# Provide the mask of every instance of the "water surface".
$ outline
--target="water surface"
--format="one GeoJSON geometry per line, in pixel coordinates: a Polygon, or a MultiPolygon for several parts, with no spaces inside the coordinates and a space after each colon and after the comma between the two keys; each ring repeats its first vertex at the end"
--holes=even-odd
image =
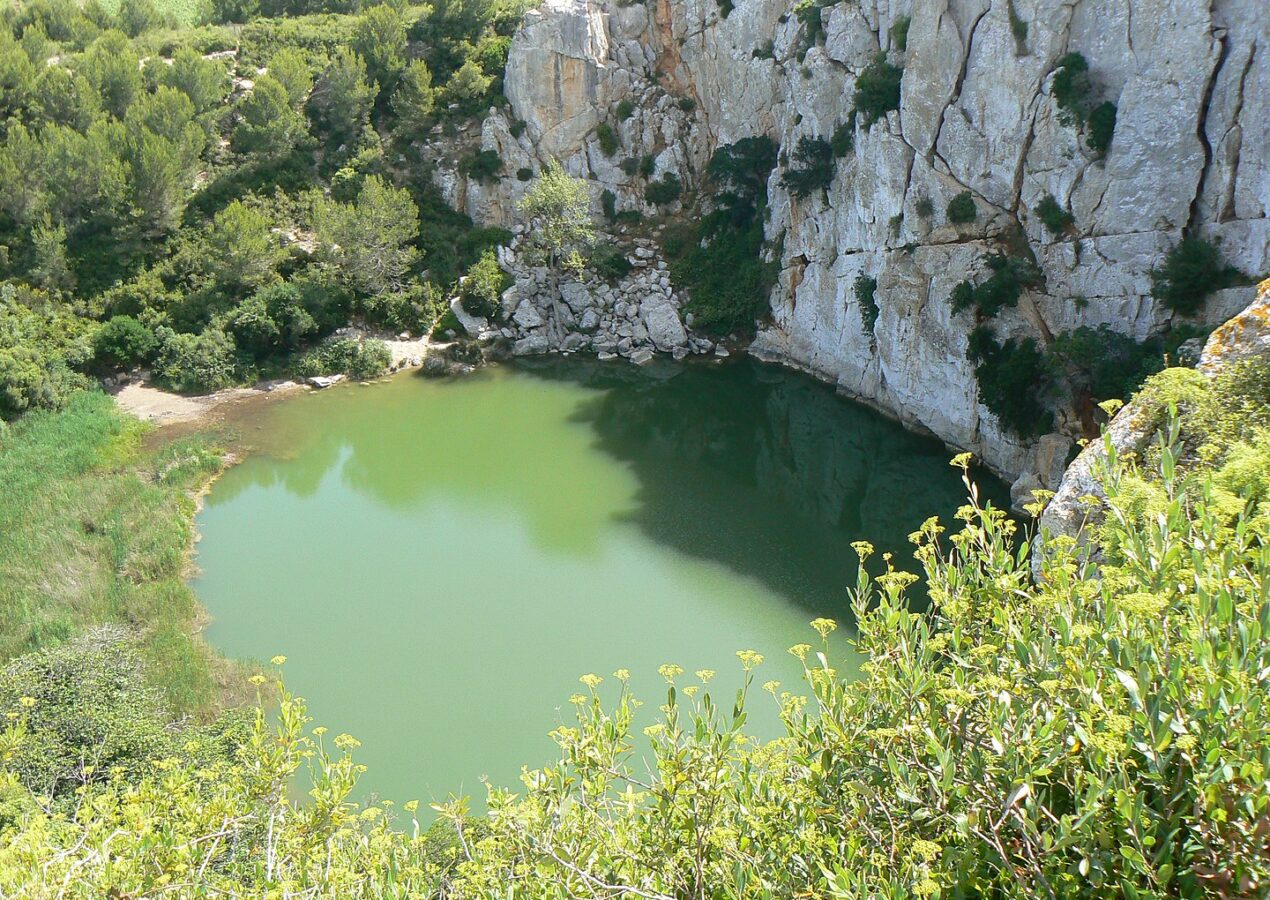
{"type": "MultiPolygon", "coordinates": [[[[848,543],[862,538],[907,559],[907,536],[929,515],[950,516],[963,499],[962,487],[942,445],[916,437],[806,377],[752,362],[634,367],[589,361],[539,360],[442,383],[406,376],[379,385],[346,387],[280,402],[258,412],[246,437],[257,451],[218,481],[200,518],[198,593],[215,619],[207,638],[227,655],[262,659],[285,653],[288,684],[307,698],[318,722],[360,738],[366,791],[425,802],[459,792],[483,799],[482,777],[516,787],[522,765],[540,766],[553,756],[548,730],[573,716],[568,701],[583,673],[630,669],[649,716],[664,691],[655,669],[663,663],[718,670],[714,694],[729,700],[741,679],[735,651],[752,647],[767,656],[756,681],[774,679],[801,693],[800,668],[785,648],[815,637],[806,624],[816,615],[848,620],[847,593],[857,565],[848,543]]],[[[765,738],[779,735],[773,700],[755,691],[751,728],[765,738]]],[[[855,670],[844,634],[832,646],[841,672],[855,670]]]]}

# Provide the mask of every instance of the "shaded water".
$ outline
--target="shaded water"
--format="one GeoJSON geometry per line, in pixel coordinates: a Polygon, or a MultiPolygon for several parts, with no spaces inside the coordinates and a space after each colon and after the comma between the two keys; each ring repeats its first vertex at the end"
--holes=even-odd
{"type": "MultiPolygon", "coordinates": [[[[807,377],[748,361],[692,365],[655,364],[647,368],[554,359],[489,370],[452,383],[405,377],[380,385],[337,389],[271,405],[253,421],[256,452],[217,483],[200,518],[198,593],[215,619],[207,638],[228,656],[264,658],[286,653],[288,685],[308,698],[317,721],[363,740],[364,788],[397,799],[442,799],[452,792],[484,796],[481,777],[514,787],[522,765],[538,766],[551,759],[550,727],[573,718],[567,701],[582,673],[629,668],[649,714],[664,691],[655,669],[664,662],[719,671],[714,694],[729,699],[741,680],[735,650],[754,647],[767,657],[757,676],[801,691],[800,668],[784,648],[815,637],[806,624],[816,615],[847,619],[847,589],[857,565],[848,543],[863,538],[905,560],[908,534],[933,513],[949,518],[964,496],[943,446],[914,436],[807,377]]],[[[764,738],[780,734],[772,699],[755,690],[751,726],[764,738]]],[[[844,674],[856,666],[841,630],[832,649],[844,674]]]]}

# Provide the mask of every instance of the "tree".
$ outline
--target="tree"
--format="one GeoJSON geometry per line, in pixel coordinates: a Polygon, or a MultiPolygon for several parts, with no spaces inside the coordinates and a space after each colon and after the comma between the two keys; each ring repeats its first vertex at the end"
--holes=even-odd
{"type": "Polygon", "coordinates": [[[368,9],[357,22],[352,39],[352,46],[365,61],[369,75],[375,80],[381,91],[390,91],[405,65],[406,32],[400,13],[391,6],[381,4],[368,9]]]}
{"type": "Polygon", "coordinates": [[[170,65],[160,65],[158,79],[159,83],[181,91],[191,100],[196,115],[202,115],[219,107],[228,92],[229,86],[228,74],[224,65],[216,60],[205,59],[194,50],[187,47],[176,52],[170,65]]]}
{"type": "Polygon", "coordinates": [[[414,60],[407,65],[392,98],[392,108],[397,117],[396,133],[406,141],[421,137],[431,119],[435,103],[435,92],[433,88],[431,72],[424,60],[414,60]]]}
{"type": "Polygon", "coordinates": [[[252,289],[272,280],[287,252],[271,229],[272,223],[264,213],[236,199],[215,215],[204,236],[205,260],[208,272],[221,286],[232,289],[252,289]]]}
{"type": "Polygon", "coordinates": [[[469,59],[452,75],[442,91],[445,102],[455,105],[462,112],[474,112],[485,98],[494,80],[493,76],[486,75],[482,67],[473,60],[469,59]]]}
{"type": "Polygon", "coordinates": [[[563,264],[576,271],[583,267],[582,255],[595,241],[595,231],[590,212],[590,196],[586,181],[569,176],[554,159],[547,165],[517,206],[528,223],[528,246],[533,253],[544,258],[552,274],[553,284],[551,294],[555,324],[558,328],[561,317],[558,301],[559,289],[559,270],[563,264]]]}
{"type": "Polygon", "coordinates": [[[298,109],[302,107],[313,87],[313,71],[305,54],[295,47],[284,47],[270,58],[267,70],[268,75],[282,85],[286,92],[289,102],[298,109]]]}
{"type": "Polygon", "coordinates": [[[119,31],[112,30],[102,34],[82,57],[79,66],[80,70],[99,93],[104,109],[121,120],[135,98],[142,92],[143,86],[138,57],[133,51],[126,35],[119,31]]]}
{"type": "Polygon", "coordinates": [[[419,236],[419,214],[407,190],[394,188],[377,174],[364,178],[355,202],[350,205],[328,200],[318,208],[315,222],[319,240],[347,283],[364,296],[372,296],[400,290],[410,269],[417,260],[419,251],[413,246],[419,236]]]}
{"type": "Polygon", "coordinates": [[[93,342],[95,359],[100,364],[125,368],[148,362],[158,348],[158,341],[152,330],[128,314],[111,317],[96,334],[93,342]]]}
{"type": "Polygon", "coordinates": [[[367,71],[364,61],[354,51],[342,46],[336,53],[316,86],[310,101],[333,142],[344,143],[357,137],[368,120],[374,99],[374,92],[367,81],[367,71]]]}
{"type": "Polygon", "coordinates": [[[33,264],[30,272],[31,282],[52,292],[71,291],[74,287],[74,279],[69,266],[66,249],[66,227],[60,224],[54,225],[46,213],[43,223],[32,229],[33,264]]]}
{"type": "Polygon", "coordinates": [[[215,391],[233,384],[235,371],[235,345],[233,339],[219,329],[210,328],[199,334],[178,333],[164,326],[155,332],[161,344],[154,366],[154,373],[159,380],[178,392],[215,391]]]}
{"type": "Polygon", "coordinates": [[[44,123],[68,126],[81,133],[86,131],[92,123],[101,113],[101,99],[93,85],[83,75],[59,65],[45,67],[36,82],[33,94],[33,111],[44,123]]]}
{"type": "Polygon", "coordinates": [[[156,28],[163,24],[163,17],[152,0],[122,0],[119,6],[118,17],[121,29],[129,36],[134,38],[146,31],[156,28]]]}
{"type": "Polygon", "coordinates": [[[0,48],[0,121],[21,115],[30,102],[32,92],[36,79],[36,69],[25,52],[15,44],[11,43],[7,48],[0,48]]]}
{"type": "Polygon", "coordinates": [[[233,133],[231,144],[235,152],[255,155],[265,159],[276,159],[288,155],[307,131],[307,120],[295,107],[284,85],[269,75],[263,75],[256,81],[250,94],[243,98],[239,106],[240,119],[233,133]]]}

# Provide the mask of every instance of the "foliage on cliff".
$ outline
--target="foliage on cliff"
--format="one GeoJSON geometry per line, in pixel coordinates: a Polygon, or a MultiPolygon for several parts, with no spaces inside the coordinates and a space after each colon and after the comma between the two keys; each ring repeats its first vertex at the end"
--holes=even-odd
{"type": "Polygon", "coordinates": [[[776,279],[779,263],[765,261],[764,221],[768,202],[767,181],[777,162],[778,148],[769,137],[755,137],[720,147],[712,156],[708,170],[715,208],[694,225],[669,232],[663,244],[677,286],[686,289],[691,298],[687,308],[694,316],[694,327],[710,332],[751,332],[757,320],[768,313],[768,295],[776,279]]]}
{"type": "MultiPolygon", "coordinates": [[[[349,801],[360,768],[351,756],[357,740],[310,727],[302,701],[283,690],[276,721],[261,711],[228,753],[214,753],[197,734],[184,750],[161,750],[145,765],[86,779],[73,817],[31,781],[17,760],[59,720],[58,696],[0,689],[10,717],[0,742],[0,892],[94,897],[208,893],[337,896],[732,897],[807,896],[1257,896],[1270,884],[1270,594],[1264,495],[1215,484],[1198,446],[1264,439],[1263,373],[1251,372],[1199,392],[1222,410],[1243,410],[1244,434],[1198,436],[1196,389],[1157,379],[1165,434],[1144,462],[1115,458],[1104,478],[1108,510],[1096,558],[1067,538],[1049,539],[1034,581],[1029,547],[1002,512],[969,501],[954,533],[932,519],[915,535],[932,605],[926,613],[911,611],[904,595],[916,577],[891,570],[872,581],[862,565],[853,603],[866,662],[861,681],[846,683],[814,643],[789,648],[805,664],[806,685],[761,684],[762,656],[739,652],[748,687],[734,699],[711,694],[712,673],[662,667],[667,689],[658,722],[636,735],[626,673],[582,676],[574,722],[554,730],[560,758],[524,775],[519,790],[490,789],[490,815],[471,819],[460,801],[440,805],[441,822],[421,834],[412,803],[359,808],[349,801]],[[788,734],[764,746],[745,736],[746,707],[757,702],[778,704],[788,734]],[[1167,410],[1184,396],[1180,438],[1167,410]]],[[[812,626],[823,637],[835,624],[817,619],[812,626]]]]}

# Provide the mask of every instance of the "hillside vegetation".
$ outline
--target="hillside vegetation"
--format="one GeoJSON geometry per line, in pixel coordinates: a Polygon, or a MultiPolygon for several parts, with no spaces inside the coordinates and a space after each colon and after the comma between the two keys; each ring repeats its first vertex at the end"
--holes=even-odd
{"type": "MultiPolygon", "coordinates": [[[[978,505],[973,484],[956,526],[931,520],[914,536],[932,604],[926,613],[911,612],[904,596],[919,576],[891,570],[871,581],[863,565],[872,549],[859,543],[860,585],[853,597],[865,677],[852,684],[841,681],[816,637],[789,649],[805,664],[806,685],[764,684],[759,654],[738,652],[748,686],[735,699],[711,694],[712,672],[662,666],[667,690],[657,723],[634,735],[626,672],[582,675],[574,723],[554,730],[560,758],[526,773],[519,788],[491,787],[489,817],[470,818],[462,800],[440,805],[437,825],[421,832],[414,801],[360,807],[349,801],[359,773],[356,738],[311,726],[303,700],[276,684],[282,700],[276,718],[259,709],[250,723],[229,721],[138,744],[161,709],[139,682],[113,681],[142,699],[106,698],[120,713],[86,735],[68,732],[64,683],[29,673],[65,668],[65,653],[48,651],[13,664],[0,682],[0,700],[10,717],[0,745],[4,761],[0,830],[0,892],[32,896],[297,895],[336,897],[563,897],[1262,896],[1270,882],[1270,567],[1265,363],[1253,363],[1210,381],[1174,369],[1155,377],[1144,394],[1161,425],[1155,448],[1139,460],[1111,458],[1103,480],[1107,512],[1092,555],[1068,537],[1048,540],[1034,580],[1030,546],[1001,511],[978,505]],[[746,737],[746,708],[756,703],[778,703],[787,734],[767,745],[746,737]],[[77,762],[102,756],[122,762],[101,768],[77,762]],[[40,747],[62,748],[49,763],[40,747]],[[296,777],[309,793],[297,802],[296,777]]],[[[109,634],[95,636],[76,666],[115,668],[131,647],[109,634]]],[[[821,638],[837,626],[822,618],[810,623],[821,638]]]]}
{"type": "MultiPolygon", "coordinates": [[[[305,373],[315,365],[314,347],[350,320],[391,332],[428,333],[455,281],[506,233],[478,228],[443,202],[430,177],[436,160],[420,156],[424,138],[452,137],[459,152],[461,128],[501,99],[501,81],[510,34],[521,17],[523,0],[446,0],[430,7],[318,0],[285,4],[220,0],[192,9],[125,0],[116,8],[70,0],[39,0],[8,6],[0,18],[0,327],[0,418],[11,419],[32,408],[58,408],[90,376],[149,366],[159,382],[181,391],[210,390],[276,373],[305,373]]],[[[373,349],[318,358],[362,375],[385,355],[373,349]]]]}
{"type": "Polygon", "coordinates": [[[115,623],[139,632],[150,679],[161,688],[171,708],[182,712],[205,711],[219,703],[213,656],[194,634],[198,605],[192,590],[185,582],[187,554],[192,538],[194,503],[190,495],[222,466],[221,456],[201,438],[177,440],[154,450],[143,446],[144,425],[116,410],[113,400],[100,393],[84,391],[72,396],[65,411],[33,411],[0,436],[0,642],[0,659],[68,641],[93,626],[115,623]]]}

